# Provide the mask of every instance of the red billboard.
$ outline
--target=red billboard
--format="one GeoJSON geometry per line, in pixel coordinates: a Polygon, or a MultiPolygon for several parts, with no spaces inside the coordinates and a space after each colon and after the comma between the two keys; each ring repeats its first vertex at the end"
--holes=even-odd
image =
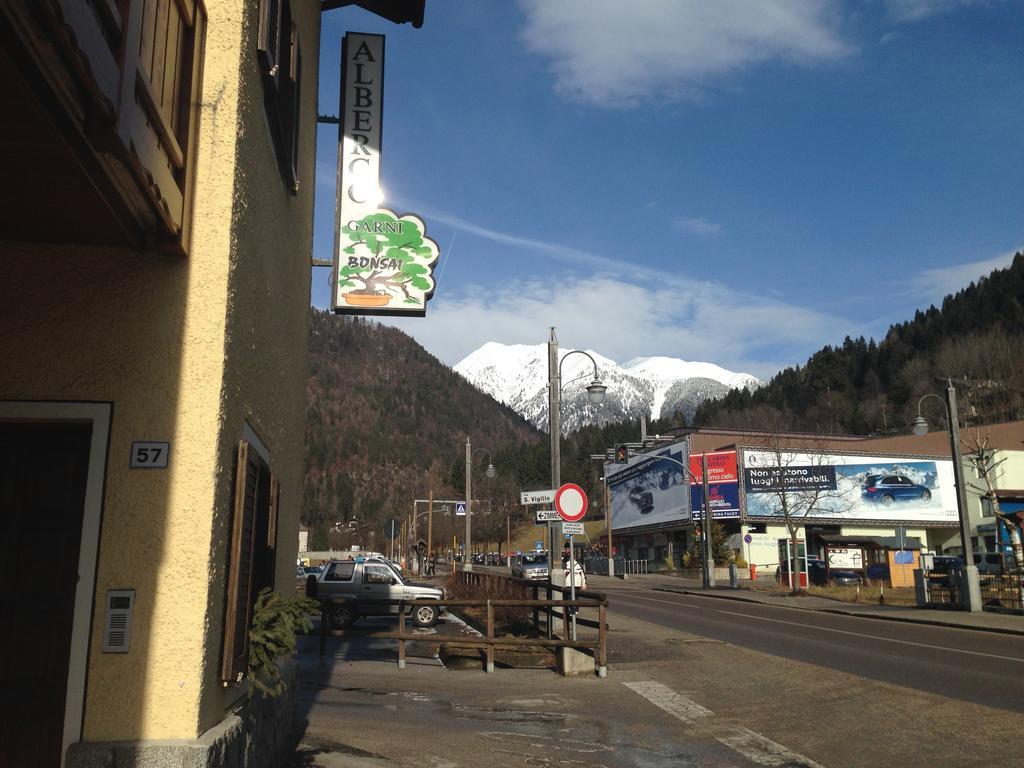
{"type": "Polygon", "coordinates": [[[703,483],[702,474],[702,457],[706,456],[708,471],[708,480],[709,484],[728,482],[738,482],[738,476],[736,450],[731,451],[712,452],[705,454],[690,454],[690,485],[703,483]]]}

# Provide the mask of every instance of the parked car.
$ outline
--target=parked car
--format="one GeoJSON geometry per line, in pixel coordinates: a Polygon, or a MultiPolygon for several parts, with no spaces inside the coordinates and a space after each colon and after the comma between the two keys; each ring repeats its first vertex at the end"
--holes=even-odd
{"type": "Polygon", "coordinates": [[[932,495],[930,490],[926,487],[915,483],[908,477],[896,474],[886,475],[871,474],[866,476],[861,491],[862,499],[867,501],[880,503],[887,506],[899,501],[907,501],[912,500],[929,501],[932,495]]]}
{"type": "MultiPolygon", "coordinates": [[[[826,563],[823,559],[815,557],[808,557],[808,576],[810,585],[824,586],[831,582],[837,585],[855,585],[863,582],[862,572],[851,569],[828,569],[826,563]]],[[[776,571],[776,581],[788,584],[789,563],[784,561],[776,571]]]]}
{"type": "MultiPolygon", "coordinates": [[[[827,572],[826,564],[823,559],[815,557],[809,557],[807,560],[808,576],[809,583],[815,585],[826,585],[827,581],[826,570],[827,572]]],[[[790,563],[787,559],[776,570],[776,581],[783,583],[788,583],[788,578],[790,563]]]]}
{"type": "Polygon", "coordinates": [[[850,569],[832,569],[828,571],[827,577],[830,582],[836,585],[852,586],[864,583],[865,578],[862,572],[850,569]]]}
{"type": "Polygon", "coordinates": [[[999,552],[986,552],[982,553],[975,553],[973,556],[974,563],[978,569],[980,575],[1002,575],[1012,568],[1013,562],[1012,556],[1007,556],[1003,553],[999,552]]]}
{"type": "Polygon", "coordinates": [[[549,560],[546,552],[534,552],[523,554],[514,559],[511,569],[512,577],[536,580],[547,580],[549,576],[549,560]]]}
{"type": "Polygon", "coordinates": [[[937,581],[944,586],[952,586],[952,582],[949,575],[951,571],[963,568],[964,562],[959,556],[939,555],[935,555],[931,557],[932,564],[929,573],[938,575],[937,581]]]}
{"type": "MultiPolygon", "coordinates": [[[[425,599],[441,601],[445,593],[440,589],[407,581],[393,564],[382,558],[356,558],[351,560],[332,560],[318,574],[307,577],[307,595],[316,598],[329,597],[328,619],[333,628],[341,628],[349,626],[360,617],[397,615],[398,604],[383,601],[425,599]]],[[[427,627],[436,624],[443,609],[441,605],[419,605],[407,608],[406,612],[418,626],[427,627]]]]}
{"type": "Polygon", "coordinates": [[[871,581],[888,581],[890,578],[890,567],[888,563],[872,563],[866,567],[865,576],[866,580],[871,581]]]}

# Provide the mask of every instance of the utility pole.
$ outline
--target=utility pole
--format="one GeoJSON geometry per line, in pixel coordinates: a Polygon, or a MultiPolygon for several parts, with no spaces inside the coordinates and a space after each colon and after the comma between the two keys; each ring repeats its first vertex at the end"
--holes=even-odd
{"type": "MultiPolygon", "coordinates": [[[[549,430],[551,465],[551,489],[558,489],[560,485],[560,408],[559,349],[555,329],[551,327],[548,345],[549,391],[549,430]]],[[[554,569],[554,559],[558,550],[555,539],[555,527],[549,521],[548,525],[549,541],[549,557],[550,567],[554,569]]]]}
{"type": "Polygon", "coordinates": [[[472,463],[472,455],[471,438],[467,434],[465,449],[465,511],[466,515],[463,560],[463,571],[472,571],[472,566],[470,550],[471,534],[471,523],[472,483],[471,479],[472,463]]]}
{"type": "Polygon", "coordinates": [[[608,577],[614,577],[614,561],[612,549],[612,512],[610,492],[607,481],[607,474],[602,479],[604,486],[605,507],[606,513],[607,535],[608,577]]]}
{"type": "Polygon", "coordinates": [[[433,506],[432,489],[428,495],[428,530],[427,543],[426,556],[430,557],[432,553],[432,516],[433,506]]]}
{"type": "Polygon", "coordinates": [[[711,536],[712,515],[710,507],[709,489],[706,452],[702,456],[701,463],[703,499],[703,504],[704,560],[704,577],[703,581],[706,588],[715,588],[712,535],[711,536]]]}

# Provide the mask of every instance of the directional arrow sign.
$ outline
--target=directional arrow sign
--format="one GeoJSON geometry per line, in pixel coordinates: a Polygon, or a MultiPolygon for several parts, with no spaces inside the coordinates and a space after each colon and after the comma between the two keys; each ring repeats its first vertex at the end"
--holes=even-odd
{"type": "Polygon", "coordinates": [[[562,531],[565,536],[579,535],[584,535],[584,522],[562,522],[562,531]]]}
{"type": "Polygon", "coordinates": [[[535,510],[535,519],[536,523],[555,522],[561,520],[561,517],[557,511],[553,510],[535,510]]]}
{"type": "Polygon", "coordinates": [[[521,492],[521,505],[548,504],[554,502],[556,490],[536,490],[532,491],[521,492]]]}
{"type": "Polygon", "coordinates": [[[555,495],[554,504],[562,519],[569,522],[575,522],[581,520],[587,511],[588,501],[586,493],[579,485],[572,483],[566,483],[559,488],[555,495]]]}

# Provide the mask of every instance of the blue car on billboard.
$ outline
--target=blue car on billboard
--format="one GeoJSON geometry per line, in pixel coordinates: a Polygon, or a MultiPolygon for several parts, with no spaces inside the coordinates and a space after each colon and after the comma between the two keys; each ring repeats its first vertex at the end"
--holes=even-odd
{"type": "Polygon", "coordinates": [[[890,505],[896,502],[909,501],[913,500],[926,502],[930,500],[932,495],[929,488],[915,483],[908,477],[897,474],[886,475],[872,474],[866,476],[861,491],[862,498],[866,501],[876,502],[885,505],[890,505]]]}

